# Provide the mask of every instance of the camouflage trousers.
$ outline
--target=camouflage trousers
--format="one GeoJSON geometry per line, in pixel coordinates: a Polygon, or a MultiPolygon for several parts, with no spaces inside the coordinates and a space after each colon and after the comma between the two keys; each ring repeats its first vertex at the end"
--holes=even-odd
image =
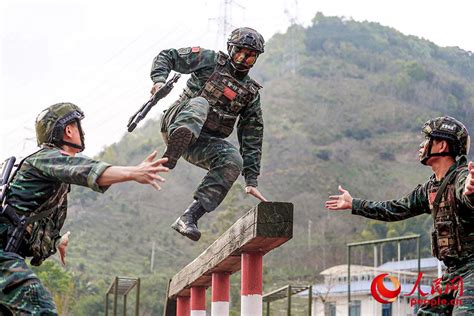
{"type": "Polygon", "coordinates": [[[209,103],[203,97],[197,97],[185,101],[180,104],[175,104],[179,109],[174,109],[170,108],[171,113],[166,113],[162,120],[162,129],[165,142],[174,130],[179,127],[185,127],[192,131],[194,137],[191,143],[183,154],[183,158],[189,162],[208,171],[206,175],[199,185],[194,194],[194,198],[199,200],[205,209],[210,212],[219,206],[242,171],[243,165],[243,161],[238,149],[235,146],[221,138],[212,135],[203,131],[203,126],[206,120],[209,109],[209,103]]]}
{"type": "Polygon", "coordinates": [[[440,294],[435,294],[428,297],[431,303],[422,305],[418,311],[417,315],[438,315],[443,316],[448,315],[463,316],[474,315],[474,258],[472,258],[464,264],[449,268],[447,270],[442,276],[440,284],[440,288],[444,290],[448,287],[457,279],[462,278],[462,290],[459,288],[450,290],[446,293],[440,294]],[[441,302],[446,302],[446,304],[438,304],[441,302]]]}
{"type": "Polygon", "coordinates": [[[58,315],[55,304],[50,293],[41,283],[33,271],[28,266],[22,257],[12,253],[7,253],[0,249],[0,304],[12,311],[14,315],[58,315]]]}

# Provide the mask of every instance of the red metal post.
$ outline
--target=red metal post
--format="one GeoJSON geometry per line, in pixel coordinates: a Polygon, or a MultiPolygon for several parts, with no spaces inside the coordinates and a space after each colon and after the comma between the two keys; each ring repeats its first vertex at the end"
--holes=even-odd
{"type": "Polygon", "coordinates": [[[226,272],[218,272],[212,274],[212,297],[211,316],[229,316],[230,287],[230,273],[226,272]]]}
{"type": "Polygon", "coordinates": [[[206,316],[206,288],[204,287],[191,287],[191,316],[206,316]]]}
{"type": "Polygon", "coordinates": [[[177,311],[176,315],[179,316],[189,316],[191,315],[190,310],[190,297],[188,296],[178,296],[177,301],[177,311]]]}
{"type": "Polygon", "coordinates": [[[263,282],[263,253],[242,253],[241,258],[241,316],[262,316],[262,304],[263,282]]]}

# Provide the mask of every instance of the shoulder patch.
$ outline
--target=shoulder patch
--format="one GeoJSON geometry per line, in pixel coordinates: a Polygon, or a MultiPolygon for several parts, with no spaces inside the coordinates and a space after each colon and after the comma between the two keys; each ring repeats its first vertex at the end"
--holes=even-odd
{"type": "Polygon", "coordinates": [[[181,55],[186,55],[190,53],[192,49],[191,47],[185,47],[187,48],[182,48],[178,49],[178,54],[181,55]]]}
{"type": "Polygon", "coordinates": [[[192,47],[191,51],[194,53],[198,53],[200,51],[200,47],[198,46],[196,47],[192,47]]]}

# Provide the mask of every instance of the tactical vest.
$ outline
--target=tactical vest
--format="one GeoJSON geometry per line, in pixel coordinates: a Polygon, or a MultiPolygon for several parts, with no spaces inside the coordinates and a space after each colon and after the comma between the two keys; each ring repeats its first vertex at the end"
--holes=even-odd
{"type": "Polygon", "coordinates": [[[238,116],[247,105],[253,100],[261,86],[253,80],[243,83],[234,78],[230,72],[227,65],[228,61],[228,56],[220,51],[217,56],[217,64],[215,69],[201,90],[198,95],[204,97],[209,103],[210,107],[207,118],[204,124],[203,129],[217,134],[221,137],[226,137],[231,134],[238,116]]]}
{"type": "MultiPolygon", "coordinates": [[[[17,253],[24,257],[32,257],[31,262],[32,265],[39,266],[47,258],[57,252],[55,242],[60,238],[60,231],[64,223],[67,213],[66,207],[62,207],[67,195],[70,190],[70,184],[59,183],[53,191],[52,195],[35,210],[27,213],[15,209],[18,215],[23,215],[27,216],[27,228],[22,238],[22,243],[17,253]]],[[[10,224],[7,234],[9,239],[15,227],[10,224]]],[[[12,178],[13,179],[18,171],[21,169],[24,162],[28,163],[25,158],[20,164],[12,178]]]]}
{"type": "Polygon", "coordinates": [[[55,191],[53,195],[49,199],[30,215],[29,220],[31,219],[30,233],[27,232],[25,238],[25,256],[32,256],[31,264],[39,266],[46,258],[56,253],[56,242],[60,237],[60,231],[64,223],[67,213],[67,208],[62,206],[67,195],[70,190],[70,185],[62,183],[55,191]]]}
{"type": "Polygon", "coordinates": [[[459,214],[462,206],[458,204],[455,194],[455,179],[460,170],[466,166],[462,166],[455,170],[445,179],[446,184],[443,183],[439,186],[431,186],[429,189],[429,204],[434,223],[433,227],[431,244],[432,254],[440,260],[447,261],[454,260],[469,255],[474,249],[473,243],[474,241],[474,228],[462,225],[459,214]]]}

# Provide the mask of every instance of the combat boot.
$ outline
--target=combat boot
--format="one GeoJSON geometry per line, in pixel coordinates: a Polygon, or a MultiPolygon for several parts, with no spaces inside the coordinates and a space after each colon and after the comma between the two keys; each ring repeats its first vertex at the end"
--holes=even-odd
{"type": "Polygon", "coordinates": [[[194,200],[191,204],[179,218],[170,226],[184,236],[194,241],[198,241],[200,239],[201,235],[200,231],[198,230],[197,221],[207,212],[198,200],[194,200]]]}
{"type": "Polygon", "coordinates": [[[166,150],[164,154],[163,153],[163,158],[168,158],[167,162],[162,165],[169,168],[169,169],[173,169],[175,167],[178,160],[187,148],[191,141],[193,136],[192,131],[185,127],[178,127],[170,136],[168,142],[166,150]]]}

